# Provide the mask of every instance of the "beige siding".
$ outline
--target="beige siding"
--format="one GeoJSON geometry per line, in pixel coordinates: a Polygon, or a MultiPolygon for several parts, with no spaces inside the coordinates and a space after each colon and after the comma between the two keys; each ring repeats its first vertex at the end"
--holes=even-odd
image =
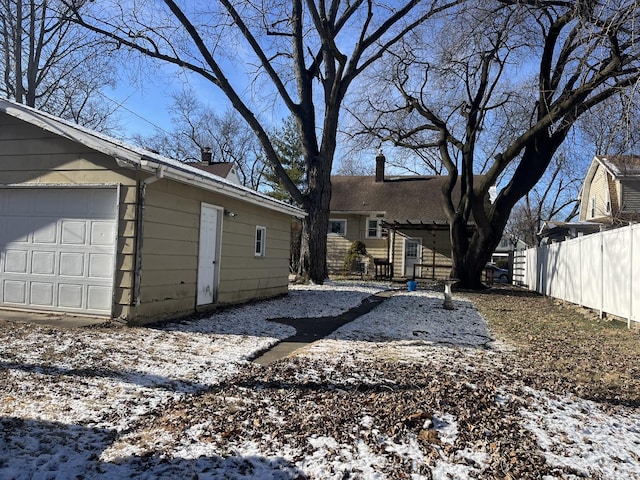
{"type": "Polygon", "coordinates": [[[598,164],[589,188],[589,194],[586,195],[581,206],[585,214],[583,219],[588,221],[591,220],[606,217],[610,215],[610,211],[607,211],[607,202],[609,189],[609,185],[606,171],[602,166],[598,164]],[[592,197],[595,202],[595,211],[593,215],[591,207],[592,197]]]}
{"type": "Polygon", "coordinates": [[[422,268],[421,277],[429,279],[444,279],[449,277],[451,263],[451,246],[450,242],[449,231],[444,229],[433,230],[402,230],[396,231],[395,235],[392,234],[393,242],[393,249],[392,253],[394,278],[404,278],[404,242],[406,238],[419,238],[422,242],[422,255],[420,263],[427,264],[430,266],[422,268]]]}
{"type": "Polygon", "coordinates": [[[237,216],[222,216],[221,251],[218,304],[236,303],[286,293],[288,289],[288,266],[290,239],[290,217],[284,214],[168,180],[161,180],[147,186],[143,231],[140,305],[135,308],[135,315],[140,317],[138,323],[154,316],[187,313],[196,309],[199,227],[201,201],[234,212],[237,216]],[[266,256],[254,257],[255,230],[257,225],[266,227],[266,256]]]}
{"type": "Polygon", "coordinates": [[[373,273],[373,258],[387,258],[388,243],[387,239],[380,238],[366,238],[366,231],[367,221],[369,217],[361,215],[348,215],[332,214],[330,216],[331,220],[347,220],[346,236],[330,233],[327,238],[327,267],[330,274],[339,274],[344,273],[344,261],[347,253],[351,245],[354,241],[362,241],[365,245],[370,258],[369,272],[373,273]]]}
{"type": "Polygon", "coordinates": [[[39,185],[89,185],[112,184],[120,187],[120,202],[114,295],[113,316],[130,319],[136,317],[135,323],[142,323],[175,314],[189,313],[195,311],[200,211],[201,201],[233,211],[236,217],[222,217],[219,303],[224,304],[283,294],[288,291],[288,267],[290,240],[290,216],[166,179],[150,183],[146,188],[143,224],[143,238],[139,246],[136,242],[138,224],[137,213],[138,181],[146,175],[119,167],[112,158],[1,114],[0,119],[0,137],[3,147],[0,151],[1,179],[2,184],[39,185]],[[266,256],[254,257],[255,225],[266,226],[266,256]],[[141,248],[139,285],[136,289],[136,252],[141,248]]]}
{"type": "Polygon", "coordinates": [[[85,147],[4,115],[0,115],[0,141],[2,145],[0,152],[1,183],[29,186],[44,185],[66,185],[107,184],[120,185],[119,235],[116,260],[117,269],[114,280],[114,304],[112,313],[115,318],[126,314],[132,295],[135,246],[135,226],[137,189],[134,174],[131,170],[119,168],[113,159],[105,155],[97,153],[85,147]]]}

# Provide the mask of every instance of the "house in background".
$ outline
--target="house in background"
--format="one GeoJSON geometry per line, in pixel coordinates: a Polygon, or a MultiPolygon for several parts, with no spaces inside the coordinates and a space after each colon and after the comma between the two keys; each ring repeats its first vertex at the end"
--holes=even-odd
{"type": "Polygon", "coordinates": [[[640,221],[640,157],[625,155],[596,155],[592,160],[582,185],[579,200],[579,220],[574,222],[548,221],[544,222],[538,234],[540,245],[555,243],[585,235],[596,233],[607,229],[616,228],[640,221]]]}
{"type": "Polygon", "coordinates": [[[604,224],[608,226],[621,226],[640,221],[640,156],[618,155],[598,155],[593,158],[584,181],[580,198],[580,209],[579,220],[604,224]]]}
{"type": "Polygon", "coordinates": [[[499,244],[494,251],[491,258],[491,263],[504,262],[508,262],[513,255],[513,252],[525,250],[529,247],[524,241],[511,235],[503,235],[499,244]]]}
{"type": "Polygon", "coordinates": [[[197,162],[189,163],[189,165],[223,178],[238,185],[242,183],[239,178],[236,165],[232,162],[220,162],[214,161],[211,150],[210,148],[206,147],[201,153],[201,161],[197,162]]]}
{"type": "Polygon", "coordinates": [[[206,171],[121,142],[38,111],[6,100],[0,100],[0,308],[22,309],[116,318],[131,324],[145,323],[221,305],[286,294],[288,284],[291,217],[305,215],[301,210],[206,171]]]}
{"type": "Polygon", "coordinates": [[[538,234],[539,239],[539,245],[544,245],[561,242],[570,239],[589,234],[596,233],[603,230],[603,224],[596,222],[573,222],[551,221],[544,221],[538,234]]]}
{"type": "Polygon", "coordinates": [[[364,243],[370,256],[365,267],[370,274],[375,270],[378,275],[388,267],[388,276],[395,278],[411,278],[416,277],[434,279],[448,278],[451,266],[451,246],[448,221],[442,206],[441,193],[446,176],[403,176],[391,177],[385,175],[385,157],[380,153],[376,158],[376,176],[333,176],[329,231],[327,241],[327,265],[330,273],[338,274],[344,271],[344,259],[351,244],[358,240],[364,243]]]}

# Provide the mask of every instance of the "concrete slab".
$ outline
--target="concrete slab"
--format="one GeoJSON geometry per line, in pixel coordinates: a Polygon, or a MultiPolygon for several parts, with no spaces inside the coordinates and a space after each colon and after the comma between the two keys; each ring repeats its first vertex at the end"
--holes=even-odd
{"type": "Polygon", "coordinates": [[[75,316],[70,314],[37,312],[29,311],[0,310],[0,321],[3,320],[11,322],[26,323],[63,328],[76,328],[107,323],[110,319],[102,317],[75,316]]]}

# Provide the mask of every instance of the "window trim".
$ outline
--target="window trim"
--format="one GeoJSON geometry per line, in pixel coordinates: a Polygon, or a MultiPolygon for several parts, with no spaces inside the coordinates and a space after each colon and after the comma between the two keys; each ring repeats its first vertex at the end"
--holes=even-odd
{"type": "Polygon", "coordinates": [[[330,218],[329,221],[329,229],[328,234],[330,234],[342,236],[346,236],[347,234],[347,219],[339,218],[330,218]],[[339,222],[343,224],[344,225],[344,229],[343,233],[333,232],[331,230],[331,224],[335,222],[335,223],[339,222]]]}
{"type": "Polygon", "coordinates": [[[382,224],[383,219],[376,217],[369,217],[366,219],[365,232],[365,238],[380,239],[388,238],[384,234],[384,230],[382,224]],[[370,235],[370,224],[371,220],[376,222],[376,235],[374,236],[370,235]]]}
{"type": "Polygon", "coordinates": [[[588,218],[595,218],[596,210],[596,199],[593,195],[589,197],[589,211],[590,217],[588,218]]]}
{"type": "Polygon", "coordinates": [[[254,240],[254,257],[262,257],[266,256],[266,227],[258,225],[256,225],[256,228],[254,240]],[[260,231],[260,240],[258,237],[260,231]]]}

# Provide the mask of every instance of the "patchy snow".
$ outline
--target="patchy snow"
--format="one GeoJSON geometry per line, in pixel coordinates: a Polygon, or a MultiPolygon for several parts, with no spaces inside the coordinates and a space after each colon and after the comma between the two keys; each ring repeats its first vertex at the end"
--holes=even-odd
{"type": "MultiPolygon", "coordinates": [[[[250,359],[279,341],[295,333],[294,329],[267,319],[333,316],[359,304],[363,299],[385,287],[381,285],[333,284],[321,286],[292,286],[287,297],[225,310],[206,318],[169,323],[153,328],[100,327],[67,329],[0,322],[0,479],[238,478],[289,479],[305,478],[340,479],[349,471],[355,479],[386,479],[385,469],[392,461],[407,465],[412,479],[478,478],[489,463],[489,453],[460,441],[459,420],[445,404],[433,410],[421,428],[435,439],[430,450],[434,459],[428,467],[419,438],[414,434],[392,437],[377,428],[376,419],[363,410],[348,443],[322,434],[309,436],[304,446],[269,441],[271,432],[265,430],[263,442],[231,437],[222,447],[207,435],[212,420],[204,418],[180,432],[146,426],[149,419],[166,413],[167,406],[184,398],[214,391],[248,368],[250,359]],[[363,441],[364,434],[376,439],[378,449],[363,441]]],[[[465,371],[505,370],[500,350],[483,320],[470,302],[455,297],[456,310],[443,310],[441,294],[425,291],[409,292],[399,291],[376,309],[297,353],[300,357],[320,360],[325,371],[292,371],[292,380],[302,384],[321,380],[322,375],[342,376],[341,381],[374,386],[382,380],[349,371],[349,365],[359,362],[399,362],[430,365],[457,365],[465,371]]],[[[547,479],[588,477],[608,479],[640,478],[640,414],[620,407],[615,413],[607,412],[598,404],[578,398],[556,396],[525,388],[527,400],[519,411],[521,425],[535,435],[542,456],[563,475],[547,479]]],[[[500,385],[494,400],[496,414],[508,408],[522,391],[514,393],[512,385],[500,385]]],[[[278,406],[266,403],[259,407],[278,423],[278,406]]],[[[225,405],[244,404],[251,398],[224,398],[225,405]]]]}

